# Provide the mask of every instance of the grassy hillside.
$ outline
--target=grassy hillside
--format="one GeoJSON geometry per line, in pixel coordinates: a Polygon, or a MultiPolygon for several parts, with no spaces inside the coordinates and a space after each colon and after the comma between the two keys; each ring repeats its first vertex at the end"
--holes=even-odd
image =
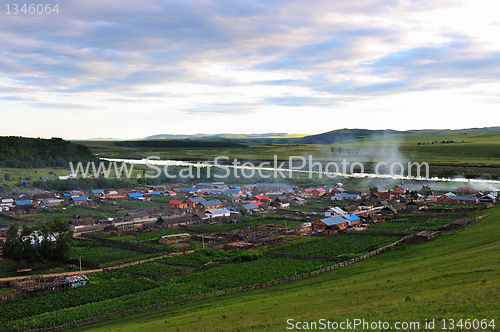
{"type": "MultiPolygon", "coordinates": [[[[493,320],[498,331],[500,306],[500,240],[498,236],[500,229],[500,206],[488,210],[492,215],[457,233],[447,233],[426,243],[399,248],[358,263],[312,277],[272,287],[222,297],[127,317],[78,329],[82,331],[282,331],[287,328],[287,318],[297,321],[315,321],[322,319],[339,322],[348,319],[364,319],[371,322],[420,322],[420,329],[424,330],[425,320],[436,320],[435,330],[442,329],[441,319],[448,319],[446,327],[450,329],[451,318],[456,323],[461,320],[485,319],[489,325],[493,320]]],[[[491,325],[485,330],[493,330],[491,325]]]]}

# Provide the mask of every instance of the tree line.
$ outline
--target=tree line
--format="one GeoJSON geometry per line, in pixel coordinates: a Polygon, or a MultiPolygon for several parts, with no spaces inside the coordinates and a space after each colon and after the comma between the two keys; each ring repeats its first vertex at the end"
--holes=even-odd
{"type": "Polygon", "coordinates": [[[45,139],[37,138],[30,138],[10,136],[0,136],[0,167],[21,168],[35,168],[58,167],[69,168],[69,162],[77,163],[78,161],[84,162],[97,161],[97,159],[89,148],[83,145],[74,143],[58,138],[45,139]]]}

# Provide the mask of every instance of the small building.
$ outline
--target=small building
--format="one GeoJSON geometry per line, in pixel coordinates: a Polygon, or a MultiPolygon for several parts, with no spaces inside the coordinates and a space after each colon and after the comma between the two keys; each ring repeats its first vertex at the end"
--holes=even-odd
{"type": "Polygon", "coordinates": [[[343,216],[348,214],[349,213],[345,211],[338,207],[330,207],[325,211],[325,215],[326,217],[339,216],[343,216]]]}
{"type": "Polygon", "coordinates": [[[128,213],[124,216],[123,220],[126,222],[135,222],[150,218],[150,217],[147,211],[141,211],[137,212],[128,213]]]}
{"type": "Polygon", "coordinates": [[[340,230],[346,229],[349,224],[349,221],[339,216],[334,216],[336,217],[332,217],[321,219],[315,222],[312,222],[311,227],[313,233],[320,233],[324,232],[328,234],[336,234],[340,230]]]}
{"type": "Polygon", "coordinates": [[[294,197],[291,202],[295,204],[301,204],[301,205],[306,203],[307,201],[307,200],[301,197],[294,197]]]}
{"type": "Polygon", "coordinates": [[[198,212],[206,212],[209,210],[211,210],[224,207],[223,206],[223,204],[221,201],[217,200],[213,200],[209,201],[206,201],[200,202],[196,204],[196,208],[198,212]]]}
{"type": "Polygon", "coordinates": [[[290,200],[286,197],[277,197],[271,202],[271,206],[281,209],[288,209],[290,206],[290,200]]]}
{"type": "Polygon", "coordinates": [[[48,207],[53,206],[59,206],[64,204],[64,201],[60,199],[52,199],[48,200],[42,200],[39,205],[42,206],[48,207]]]}
{"type": "Polygon", "coordinates": [[[171,200],[169,203],[169,207],[176,209],[185,209],[189,208],[189,203],[181,200],[171,200]]]}
{"type": "Polygon", "coordinates": [[[349,221],[349,225],[352,226],[357,225],[359,224],[361,220],[360,219],[357,215],[353,214],[348,214],[342,217],[346,218],[345,219],[349,221]]]}
{"type": "Polygon", "coordinates": [[[421,210],[425,208],[425,203],[421,202],[413,201],[415,200],[410,200],[405,206],[406,210],[409,211],[415,212],[421,210]]]}
{"type": "Polygon", "coordinates": [[[385,221],[385,217],[382,215],[378,213],[371,213],[373,214],[369,214],[365,219],[364,217],[365,222],[371,224],[385,221]]]}
{"type": "Polygon", "coordinates": [[[229,210],[225,208],[219,208],[217,209],[209,210],[204,213],[210,218],[216,218],[225,217],[229,217],[231,214],[229,210]]]}
{"type": "Polygon", "coordinates": [[[475,196],[460,196],[449,193],[439,196],[436,200],[436,202],[442,204],[478,204],[478,198],[475,196]]]}
{"type": "Polygon", "coordinates": [[[380,214],[384,216],[384,217],[391,216],[391,217],[395,215],[398,211],[395,207],[391,205],[388,205],[386,206],[380,210],[380,214]]]}
{"type": "Polygon", "coordinates": [[[189,197],[191,198],[187,198],[184,202],[186,202],[189,206],[191,208],[195,208],[196,204],[201,202],[205,202],[207,200],[203,197],[189,197]]]}
{"type": "Polygon", "coordinates": [[[69,200],[69,204],[78,206],[87,205],[89,200],[88,199],[86,196],[72,196],[69,200]]]}
{"type": "Polygon", "coordinates": [[[78,275],[76,276],[68,276],[63,278],[62,280],[70,285],[68,286],[70,287],[74,287],[85,286],[87,283],[89,279],[86,276],[82,275],[78,275]]]}
{"type": "Polygon", "coordinates": [[[360,194],[354,194],[344,193],[340,193],[342,194],[337,194],[331,197],[331,200],[340,200],[338,201],[347,200],[357,200],[361,199],[359,195],[360,194]]]}
{"type": "Polygon", "coordinates": [[[160,228],[171,228],[190,225],[188,224],[192,224],[187,214],[181,214],[183,215],[169,216],[163,216],[158,218],[156,222],[156,226],[160,228]]]}

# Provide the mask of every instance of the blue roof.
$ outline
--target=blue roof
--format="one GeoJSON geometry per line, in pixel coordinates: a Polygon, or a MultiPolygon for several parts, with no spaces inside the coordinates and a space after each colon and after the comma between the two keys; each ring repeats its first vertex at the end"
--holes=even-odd
{"type": "Polygon", "coordinates": [[[201,182],[196,185],[201,186],[214,186],[214,184],[212,183],[205,183],[201,182]]]}
{"type": "Polygon", "coordinates": [[[63,202],[61,201],[63,200],[54,199],[52,200],[42,200],[43,205],[44,204],[57,203],[63,202]]]}
{"type": "Polygon", "coordinates": [[[243,207],[247,210],[257,209],[258,207],[258,206],[252,203],[250,204],[243,205],[243,207]]]}
{"type": "Polygon", "coordinates": [[[353,221],[360,220],[360,218],[354,214],[347,214],[349,215],[345,215],[344,218],[352,222],[353,221]]]}
{"type": "Polygon", "coordinates": [[[33,204],[32,201],[33,200],[16,200],[15,202],[17,206],[25,205],[29,205],[33,204]]]}
{"type": "Polygon", "coordinates": [[[218,189],[203,189],[203,193],[206,194],[221,194],[222,192],[222,190],[218,189]]]}
{"type": "Polygon", "coordinates": [[[209,201],[203,201],[198,203],[201,204],[204,206],[208,206],[222,204],[222,202],[218,200],[213,200],[209,201]]]}
{"type": "Polygon", "coordinates": [[[47,177],[41,177],[42,180],[49,180],[49,178],[47,177]]]}
{"type": "Polygon", "coordinates": [[[224,193],[229,194],[237,194],[241,192],[239,189],[226,189],[224,192],[224,193]]]}
{"type": "Polygon", "coordinates": [[[90,191],[94,194],[99,194],[104,192],[104,190],[102,189],[98,189],[96,190],[92,190],[90,191]]]}
{"type": "Polygon", "coordinates": [[[476,201],[477,199],[477,197],[473,196],[462,196],[452,195],[454,196],[449,195],[448,197],[454,200],[463,200],[476,201]]]}
{"type": "Polygon", "coordinates": [[[354,194],[343,193],[339,194],[335,195],[335,196],[345,198],[356,198],[360,195],[354,194]]]}
{"type": "Polygon", "coordinates": [[[143,196],[142,193],[128,193],[128,196],[133,198],[137,197],[141,197],[143,196]]]}
{"type": "Polygon", "coordinates": [[[161,195],[161,192],[159,191],[153,191],[152,190],[151,195],[161,195]]]}
{"type": "Polygon", "coordinates": [[[199,190],[200,189],[194,188],[188,188],[184,187],[179,189],[184,192],[195,192],[199,190]]]}
{"type": "Polygon", "coordinates": [[[342,217],[338,216],[333,216],[335,217],[324,218],[326,219],[319,219],[328,226],[345,223],[348,222],[347,220],[342,217]]]}
{"type": "Polygon", "coordinates": [[[85,196],[74,196],[76,197],[72,197],[73,201],[82,201],[87,200],[87,197],[85,196]]]}
{"type": "Polygon", "coordinates": [[[72,196],[68,193],[63,193],[63,196],[67,197],[71,197],[72,196]]]}
{"type": "Polygon", "coordinates": [[[206,201],[206,199],[202,197],[192,197],[194,198],[190,198],[189,200],[194,203],[202,202],[206,201]]]}

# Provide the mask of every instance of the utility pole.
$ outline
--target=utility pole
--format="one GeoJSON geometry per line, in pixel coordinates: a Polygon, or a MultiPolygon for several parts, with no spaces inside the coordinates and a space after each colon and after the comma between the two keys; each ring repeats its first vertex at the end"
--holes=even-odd
{"type": "Polygon", "coordinates": [[[81,256],[79,258],[80,272],[80,277],[82,274],[82,269],[81,256]]]}

